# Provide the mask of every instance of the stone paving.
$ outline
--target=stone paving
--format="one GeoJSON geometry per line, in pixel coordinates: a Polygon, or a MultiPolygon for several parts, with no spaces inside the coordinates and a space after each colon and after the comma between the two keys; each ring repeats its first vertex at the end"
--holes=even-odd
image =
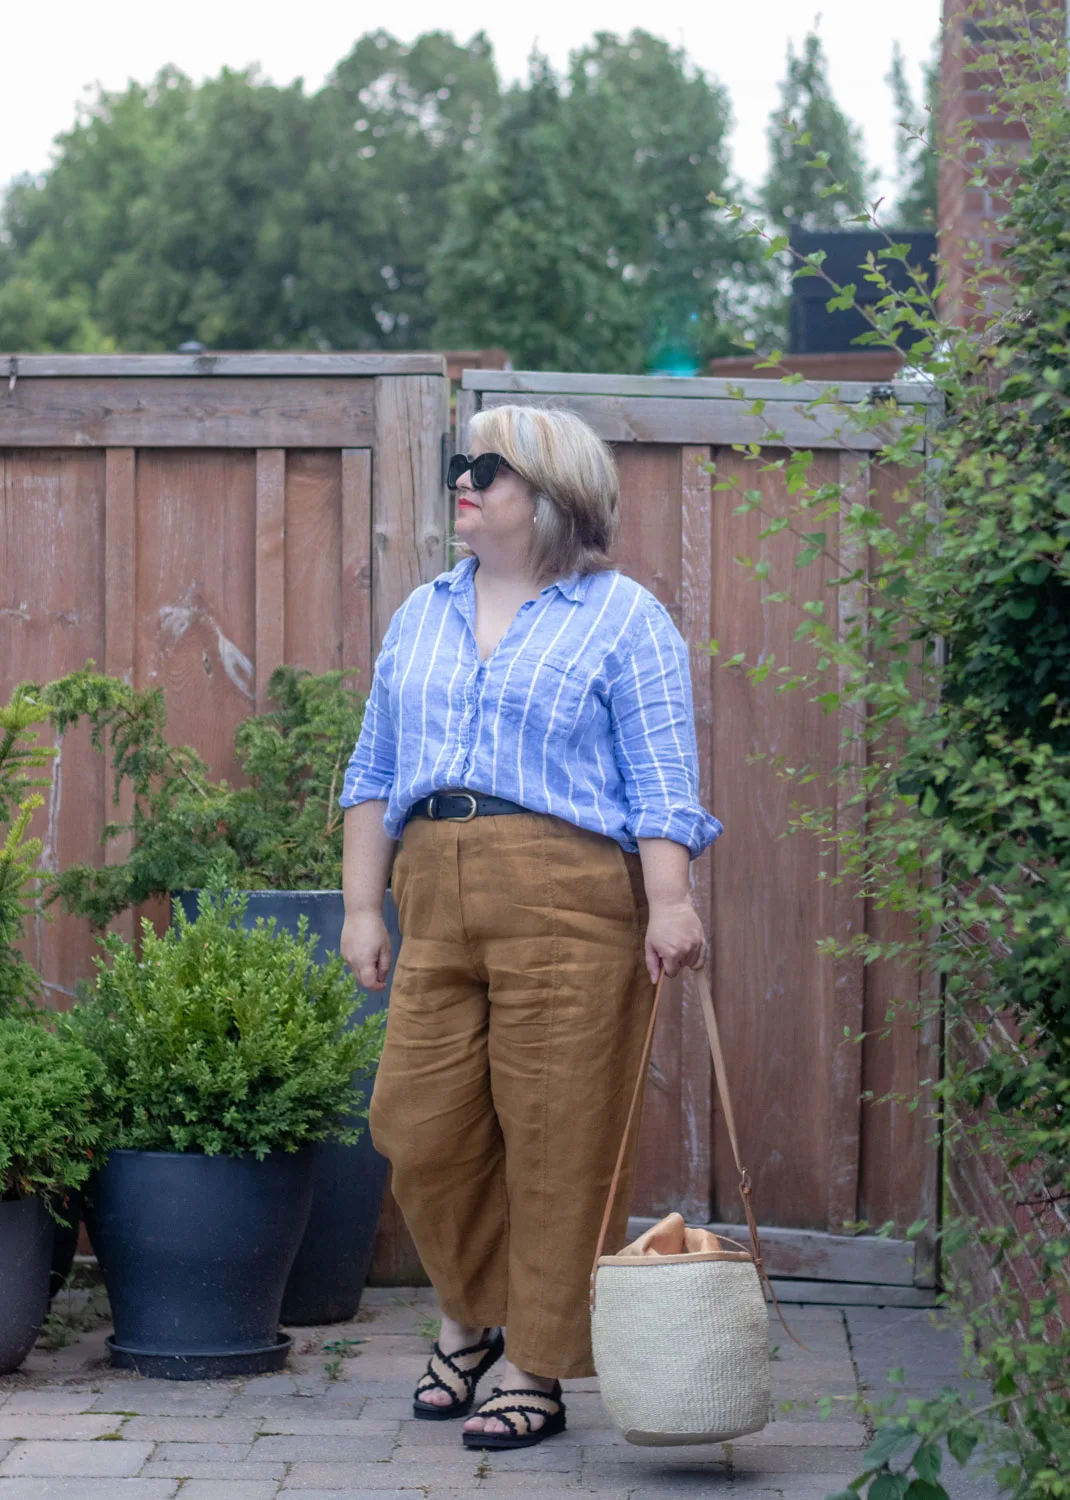
{"type": "MultiPolygon", "coordinates": [[[[772,1321],[774,1418],[763,1432],[727,1444],[662,1450],[630,1446],[609,1423],[592,1380],[567,1381],[568,1431],[530,1451],[477,1453],[462,1449],[458,1423],[420,1423],[411,1417],[411,1393],[433,1337],[437,1307],[427,1289],[369,1289],[356,1323],[295,1331],[295,1352],[286,1373],[230,1382],[167,1382],[109,1370],[103,1358],[104,1325],[53,1353],[37,1348],[18,1374],[0,1380],[0,1500],[357,1500],[384,1500],[385,1496],[449,1500],[472,1496],[599,1496],[603,1500],[678,1500],[698,1496],[743,1500],[822,1500],[854,1477],[868,1431],[849,1404],[861,1388],[883,1397],[885,1369],[906,1364],[908,1371],[954,1373],[955,1334],[933,1326],[928,1314],[891,1309],[788,1308],[789,1321],[811,1352],[798,1349],[772,1321]],[[833,1413],[823,1420],[815,1402],[821,1395],[833,1398],[833,1413]],[[332,1352],[324,1343],[362,1340],[332,1352]]],[[[955,1500],[984,1500],[992,1491],[980,1481],[951,1489],[955,1500]]]]}

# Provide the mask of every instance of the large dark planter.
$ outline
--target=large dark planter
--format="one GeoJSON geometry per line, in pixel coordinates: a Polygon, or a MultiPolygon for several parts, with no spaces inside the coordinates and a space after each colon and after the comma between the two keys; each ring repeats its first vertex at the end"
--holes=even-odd
{"type": "Polygon", "coordinates": [[[0,1201],[0,1376],[10,1373],[20,1365],[32,1348],[46,1316],[53,1240],[53,1222],[41,1199],[32,1196],[11,1201],[0,1201]]]}
{"type": "MultiPolygon", "coordinates": [[[[281,1313],[283,1324],[300,1326],[350,1320],[357,1312],[371,1261],[388,1165],[373,1147],[365,1119],[353,1118],[363,1131],[354,1147],[326,1141],[314,1147],[315,1189],[308,1224],[286,1287],[281,1313]]],[[[338,953],[344,915],[341,891],[249,891],[244,924],[251,927],[257,919],[274,917],[279,928],[296,933],[299,917],[306,916],[310,932],[317,940],[317,957],[322,961],[338,953]]],[[[382,911],[391,939],[393,961],[384,991],[370,993],[353,1021],[387,1007],[400,940],[396,907],[389,891],[382,911]]],[[[186,915],[196,917],[198,892],[192,891],[178,895],[186,915]]],[[[375,1074],[353,1079],[367,1102],[375,1074]]]]}
{"type": "Polygon", "coordinates": [[[113,1151],[92,1180],[87,1197],[86,1220],[107,1287],[116,1332],[107,1342],[112,1364],[148,1375],[174,1379],[229,1378],[281,1368],[292,1341],[279,1333],[282,1293],[308,1218],[313,1186],[311,1154],[307,1149],[294,1153],[276,1152],[263,1159],[163,1152],[113,1151]]]}

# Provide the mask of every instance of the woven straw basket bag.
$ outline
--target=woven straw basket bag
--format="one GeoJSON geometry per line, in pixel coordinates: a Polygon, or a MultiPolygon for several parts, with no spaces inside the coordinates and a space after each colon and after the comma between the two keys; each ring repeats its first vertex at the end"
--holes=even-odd
{"type": "Polygon", "coordinates": [[[618,1254],[602,1254],[625,1153],[645,1080],[662,986],[658,984],[636,1086],[602,1224],[591,1282],[592,1344],[604,1405],[628,1442],[644,1445],[677,1445],[720,1442],[762,1429],[769,1419],[771,1398],[765,1277],[757,1231],[749,1201],[750,1184],[740,1159],[714,1010],[705,971],[696,973],[727,1129],[741,1177],[740,1187],[751,1240],[751,1250],[702,1228],[688,1228],[680,1214],[672,1214],[618,1254]]]}

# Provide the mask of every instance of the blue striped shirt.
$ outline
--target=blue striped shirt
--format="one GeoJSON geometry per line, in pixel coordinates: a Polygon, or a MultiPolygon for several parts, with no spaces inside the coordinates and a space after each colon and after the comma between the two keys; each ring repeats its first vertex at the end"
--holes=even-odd
{"type": "Polygon", "coordinates": [[[432,792],[461,787],[507,799],[617,840],[627,851],[636,851],[638,838],[665,838],[687,846],[694,858],[722,832],[722,825],[701,806],[687,647],[665,609],[649,591],[616,571],[570,576],[544,588],[537,599],[524,604],[488,660],[480,662],[475,637],[475,559],[471,558],[414,591],[392,618],[376,664],[360,736],[347,769],[340,801],[345,808],[371,799],[388,802],[383,826],[391,837],[399,838],[411,805],[432,792]]]}

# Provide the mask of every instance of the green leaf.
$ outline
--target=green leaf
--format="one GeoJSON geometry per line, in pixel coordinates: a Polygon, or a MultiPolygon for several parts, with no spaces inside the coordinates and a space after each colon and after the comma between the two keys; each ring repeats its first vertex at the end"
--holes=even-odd
{"type": "Polygon", "coordinates": [[[826,309],[830,311],[848,310],[855,305],[856,288],[855,284],[849,284],[838,290],[840,291],[826,302],[826,309]]]}
{"type": "Polygon", "coordinates": [[[946,1490],[939,1484],[920,1479],[915,1479],[905,1489],[904,1500],[949,1500],[946,1490]]]}
{"type": "Polygon", "coordinates": [[[770,653],[766,659],[757,666],[750,670],[749,675],[752,682],[757,683],[763,682],[769,674],[775,662],[775,655],[770,653]]]}
{"type": "Polygon", "coordinates": [[[961,1428],[951,1428],[947,1435],[947,1444],[950,1452],[960,1465],[965,1465],[976,1447],[977,1439],[973,1434],[961,1428]]]}
{"type": "Polygon", "coordinates": [[[920,1479],[935,1483],[939,1478],[941,1467],[941,1453],[938,1447],[931,1443],[923,1443],[917,1450],[913,1457],[912,1464],[920,1479]]]}
{"type": "Polygon", "coordinates": [[[900,1500],[907,1488],[907,1480],[903,1475],[884,1472],[877,1475],[871,1483],[868,1493],[868,1500],[900,1500]]]}
{"type": "Polygon", "coordinates": [[[865,1456],[866,1468],[877,1469],[888,1463],[891,1457],[911,1442],[916,1434],[897,1425],[890,1425],[879,1429],[865,1456]]]}

